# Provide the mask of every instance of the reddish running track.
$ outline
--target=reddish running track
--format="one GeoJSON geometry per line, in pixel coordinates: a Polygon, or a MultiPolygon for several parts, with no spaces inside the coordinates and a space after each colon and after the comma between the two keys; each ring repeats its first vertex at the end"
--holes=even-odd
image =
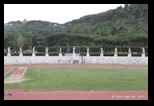
{"type": "Polygon", "coordinates": [[[148,92],[146,91],[92,91],[94,92],[88,91],[58,91],[42,92],[23,92],[23,91],[19,89],[20,90],[5,90],[4,94],[5,92],[4,100],[148,100],[148,92]],[[6,96],[10,93],[13,96],[6,96]]]}
{"type": "Polygon", "coordinates": [[[39,67],[65,67],[69,68],[70,66],[70,68],[75,67],[86,67],[90,68],[88,67],[93,68],[148,68],[148,66],[146,65],[128,65],[114,64],[29,64],[27,65],[15,65],[18,67],[22,67],[20,66],[25,67],[36,67],[34,68],[39,67]]]}
{"type": "Polygon", "coordinates": [[[15,68],[14,66],[4,66],[4,76],[15,68]]]}
{"type": "Polygon", "coordinates": [[[26,67],[19,67],[18,70],[13,73],[8,79],[21,79],[22,78],[24,74],[27,69],[26,67]]]}

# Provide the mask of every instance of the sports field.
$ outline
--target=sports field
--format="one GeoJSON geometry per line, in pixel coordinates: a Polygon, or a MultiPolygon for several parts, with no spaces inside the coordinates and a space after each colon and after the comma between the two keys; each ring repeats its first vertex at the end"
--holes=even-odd
{"type": "MultiPolygon", "coordinates": [[[[78,67],[51,67],[53,66],[47,67],[28,67],[23,76],[21,80],[15,83],[8,83],[8,80],[14,72],[14,75],[16,71],[19,66],[16,66],[16,68],[5,75],[4,86],[5,89],[21,89],[25,92],[33,92],[38,91],[36,92],[55,91],[93,91],[97,92],[102,91],[131,91],[148,91],[148,68],[138,67],[139,68],[133,67],[128,68],[122,67],[120,66],[119,68],[111,67],[83,67],[79,65],[78,66],[78,67]]],[[[18,69],[19,73],[23,70],[18,69]]]]}

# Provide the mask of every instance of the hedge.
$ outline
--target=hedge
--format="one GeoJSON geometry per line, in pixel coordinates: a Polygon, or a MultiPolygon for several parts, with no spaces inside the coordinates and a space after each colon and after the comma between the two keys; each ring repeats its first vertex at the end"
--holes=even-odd
{"type": "Polygon", "coordinates": [[[23,56],[32,56],[32,53],[23,53],[23,56]]]}
{"type": "MultiPolygon", "coordinates": [[[[49,56],[57,56],[60,54],[57,52],[49,52],[49,56]]],[[[100,56],[100,53],[98,52],[92,52],[91,51],[90,56],[100,56]]],[[[122,53],[118,53],[118,56],[128,56],[128,53],[126,52],[122,53]]],[[[36,53],[36,56],[45,56],[45,53],[43,52],[39,52],[41,53],[36,53]]],[[[114,56],[114,53],[104,53],[104,56],[114,56]]],[[[23,56],[32,56],[32,53],[23,53],[23,56]]],[[[141,53],[137,53],[137,54],[132,53],[132,56],[141,56],[141,53]]],[[[11,56],[19,56],[19,53],[11,53],[11,56]]],[[[86,52],[80,52],[81,57],[82,56],[86,56],[86,52]]],[[[4,53],[4,56],[7,56],[7,53],[4,53]]],[[[145,56],[148,56],[148,53],[146,53],[145,56]]],[[[66,53],[63,52],[62,54],[64,55],[66,53]]]]}
{"type": "MultiPolygon", "coordinates": [[[[67,52],[67,46],[52,46],[53,47],[49,47],[49,52],[59,52],[59,48],[61,47],[63,53],[64,51],[64,53],[67,52]]],[[[104,48],[103,46],[104,53],[113,52],[114,52],[115,46],[105,46],[104,48]]],[[[76,51],[77,53],[82,52],[86,52],[87,46],[76,46],[76,51]]],[[[91,46],[90,48],[89,46],[89,51],[92,52],[100,52],[100,48],[102,47],[96,46],[91,46]]],[[[118,45],[117,50],[118,48],[118,52],[128,52],[128,50],[129,46],[126,46],[120,47],[118,45]]],[[[142,51],[141,47],[130,47],[132,52],[134,52],[141,53],[142,51]]],[[[35,47],[36,51],[41,52],[45,52],[45,47],[43,46],[37,46],[35,47]]],[[[70,50],[71,53],[73,51],[73,47],[75,46],[69,46],[70,50]]],[[[148,47],[145,47],[145,52],[148,53],[148,47]]]]}

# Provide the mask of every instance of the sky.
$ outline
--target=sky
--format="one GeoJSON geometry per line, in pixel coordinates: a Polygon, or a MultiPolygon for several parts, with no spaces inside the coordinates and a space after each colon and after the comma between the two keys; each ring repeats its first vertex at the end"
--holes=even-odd
{"type": "Polygon", "coordinates": [[[33,20],[37,20],[46,21],[55,22],[60,24],[64,24],[66,22],[71,21],[75,19],[79,19],[81,17],[86,15],[95,14],[99,13],[104,12],[111,9],[115,9],[121,5],[123,8],[124,6],[124,4],[4,4],[4,23],[7,23],[11,21],[22,21],[25,19],[28,21],[33,20]]]}

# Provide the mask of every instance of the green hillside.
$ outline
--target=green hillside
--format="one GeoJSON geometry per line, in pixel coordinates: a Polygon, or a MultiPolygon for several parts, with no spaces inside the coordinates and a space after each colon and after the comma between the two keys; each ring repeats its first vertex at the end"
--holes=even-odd
{"type": "Polygon", "coordinates": [[[141,47],[142,46],[147,47],[148,41],[148,4],[125,4],[124,8],[120,6],[115,9],[109,10],[105,12],[85,16],[78,19],[67,22],[65,24],[61,24],[45,21],[35,20],[29,21],[23,20],[25,21],[12,21],[8,23],[4,24],[4,48],[7,48],[9,45],[12,49],[13,48],[23,47],[25,49],[29,49],[33,46],[65,46],[69,43],[72,47],[74,45],[83,46],[101,46],[105,45],[124,46],[137,46],[141,47]],[[51,42],[55,42],[56,43],[51,43],[51,42]],[[69,38],[69,42],[67,41],[69,38]]]}
{"type": "Polygon", "coordinates": [[[90,15],[82,17],[79,19],[71,21],[65,24],[71,26],[71,28],[67,27],[67,28],[71,30],[71,33],[75,33],[90,34],[94,34],[103,36],[112,35],[127,35],[137,33],[148,34],[148,5],[146,4],[132,4],[128,5],[125,5],[123,9],[122,7],[118,7],[115,9],[106,11],[106,12],[101,13],[93,15],[90,15]]]}

